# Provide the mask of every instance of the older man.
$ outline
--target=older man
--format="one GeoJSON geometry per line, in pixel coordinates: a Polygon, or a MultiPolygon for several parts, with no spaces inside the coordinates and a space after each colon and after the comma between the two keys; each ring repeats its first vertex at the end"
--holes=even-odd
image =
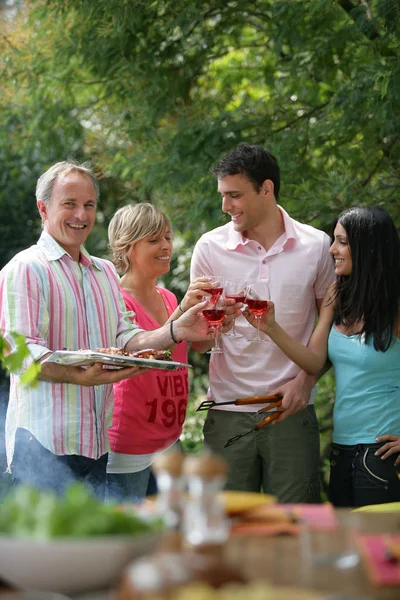
{"type": "MultiPolygon", "coordinates": [[[[118,285],[118,277],[111,262],[90,256],[83,246],[94,225],[99,192],[96,180],[88,167],[72,161],[56,163],[38,179],[36,191],[37,203],[44,230],[36,245],[17,254],[0,272],[0,328],[13,348],[12,331],[25,335],[30,352],[30,361],[40,361],[55,350],[118,346],[128,351],[148,347],[165,348],[180,340],[199,340],[207,338],[207,323],[199,315],[201,305],[189,310],[177,320],[153,331],[142,331],[133,324],[126,314],[118,285]]],[[[9,404],[6,420],[6,446],[8,463],[16,483],[25,482],[62,493],[68,483],[76,479],[83,480],[102,498],[104,491],[107,456],[107,429],[110,424],[113,403],[112,384],[143,371],[135,367],[118,370],[106,370],[100,363],[84,368],[44,362],[36,388],[20,386],[19,375],[12,375],[9,404]]]]}

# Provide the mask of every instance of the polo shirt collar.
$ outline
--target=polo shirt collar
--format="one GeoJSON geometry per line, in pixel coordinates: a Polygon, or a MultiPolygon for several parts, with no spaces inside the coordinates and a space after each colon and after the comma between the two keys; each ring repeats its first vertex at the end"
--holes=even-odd
{"type": "MultiPolygon", "coordinates": [[[[279,239],[282,246],[286,245],[287,242],[293,243],[297,238],[293,225],[292,219],[288,214],[282,207],[278,205],[278,209],[279,209],[283,218],[284,225],[285,231],[279,239]]],[[[230,221],[226,247],[229,250],[235,250],[239,246],[244,246],[250,242],[250,240],[244,236],[241,232],[235,231],[232,221],[231,223],[230,221]]]]}
{"type": "MultiPolygon", "coordinates": [[[[45,256],[48,261],[54,261],[59,260],[64,256],[70,256],[66,250],[60,246],[52,236],[43,230],[37,244],[45,256]]],[[[80,253],[79,262],[86,267],[92,266],[99,270],[103,270],[101,264],[92,257],[82,245],[80,248],[80,253]]]]}
{"type": "Polygon", "coordinates": [[[293,220],[289,215],[282,207],[278,205],[278,209],[279,209],[283,218],[284,226],[285,230],[280,239],[281,245],[284,246],[288,243],[293,244],[297,237],[293,224],[293,220]]]}

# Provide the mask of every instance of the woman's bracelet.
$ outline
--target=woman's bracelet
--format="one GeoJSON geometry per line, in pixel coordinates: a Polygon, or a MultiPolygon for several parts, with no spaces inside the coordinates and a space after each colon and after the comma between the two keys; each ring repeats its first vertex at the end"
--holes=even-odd
{"type": "Polygon", "coordinates": [[[173,320],[171,320],[170,323],[170,335],[172,340],[175,344],[179,344],[180,342],[175,338],[173,330],[173,320]]]}
{"type": "Polygon", "coordinates": [[[182,307],[182,303],[178,304],[178,309],[183,313],[185,313],[185,311],[182,307]]]}

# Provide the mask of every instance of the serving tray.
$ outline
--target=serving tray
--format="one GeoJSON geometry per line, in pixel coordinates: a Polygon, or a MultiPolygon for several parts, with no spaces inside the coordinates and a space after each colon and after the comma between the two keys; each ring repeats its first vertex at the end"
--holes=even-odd
{"type": "Polygon", "coordinates": [[[72,351],[55,351],[41,362],[51,362],[63,365],[72,366],[84,366],[92,364],[96,362],[116,368],[130,367],[134,366],[166,370],[176,370],[179,368],[188,368],[192,365],[173,361],[168,361],[153,359],[140,358],[116,355],[109,354],[89,350],[80,352],[72,351]]]}

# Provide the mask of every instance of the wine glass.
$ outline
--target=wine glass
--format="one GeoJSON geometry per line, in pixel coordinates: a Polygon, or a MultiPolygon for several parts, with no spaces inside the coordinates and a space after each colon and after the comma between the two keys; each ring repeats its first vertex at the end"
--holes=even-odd
{"type": "Polygon", "coordinates": [[[211,334],[215,333],[215,346],[207,353],[211,354],[222,353],[224,352],[220,345],[220,339],[221,325],[226,313],[226,305],[224,296],[220,295],[219,296],[203,297],[202,301],[207,301],[207,305],[202,312],[205,318],[209,324],[211,329],[211,334]]]}
{"type": "Polygon", "coordinates": [[[206,299],[210,301],[215,302],[223,292],[224,288],[224,284],[225,282],[223,277],[216,275],[204,275],[204,277],[207,277],[209,281],[204,283],[202,290],[210,294],[211,298],[207,297],[206,299]]]}
{"type": "Polygon", "coordinates": [[[257,282],[252,284],[247,287],[246,298],[246,303],[249,309],[253,314],[256,320],[257,330],[255,334],[250,341],[259,342],[263,342],[267,341],[260,336],[260,325],[262,314],[268,310],[268,301],[270,298],[270,292],[268,282],[267,280],[258,280],[257,282]]]}
{"type": "MultiPolygon", "coordinates": [[[[234,299],[236,303],[240,302],[241,304],[245,302],[247,287],[247,282],[243,280],[235,279],[230,279],[225,282],[224,290],[225,298],[230,299],[234,299]]],[[[236,338],[244,337],[242,335],[237,333],[235,327],[235,321],[234,319],[233,324],[231,331],[225,334],[229,337],[236,338]]]]}

